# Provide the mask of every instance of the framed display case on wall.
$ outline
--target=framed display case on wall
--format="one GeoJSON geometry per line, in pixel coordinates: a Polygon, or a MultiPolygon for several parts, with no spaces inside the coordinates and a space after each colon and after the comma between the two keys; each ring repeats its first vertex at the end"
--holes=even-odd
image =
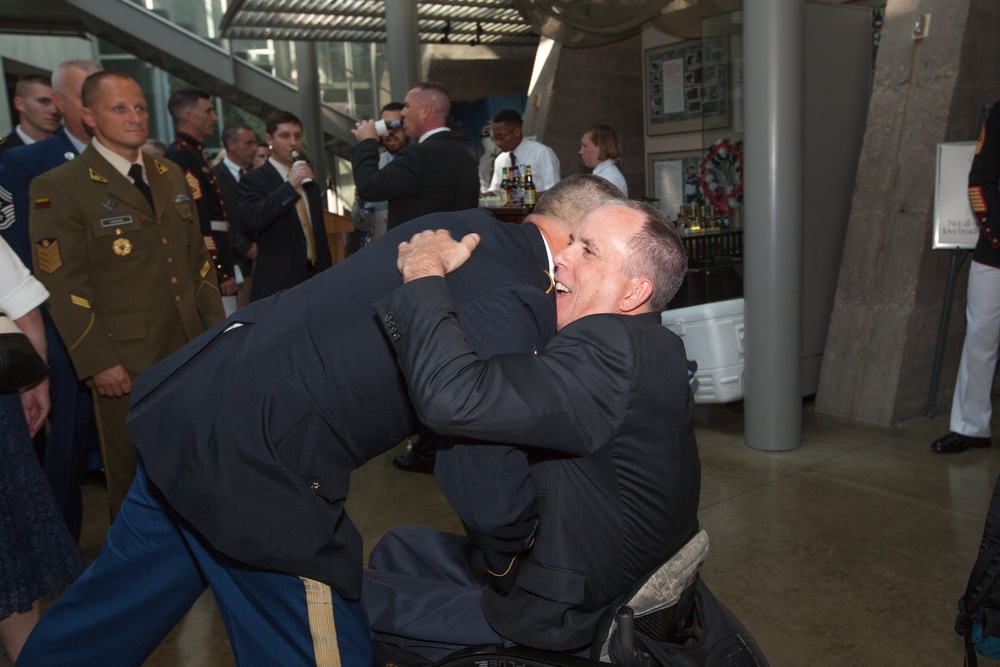
{"type": "Polygon", "coordinates": [[[659,211],[676,220],[680,206],[693,204],[700,206],[705,204],[699,183],[699,173],[704,154],[700,151],[682,151],[678,152],[654,153],[647,155],[647,191],[650,197],[658,200],[659,211]]]}
{"type": "Polygon", "coordinates": [[[646,133],[650,135],[698,131],[704,128],[724,128],[730,125],[731,104],[729,85],[729,50],[728,37],[723,37],[681,42],[649,49],[644,54],[644,88],[646,133]]]}

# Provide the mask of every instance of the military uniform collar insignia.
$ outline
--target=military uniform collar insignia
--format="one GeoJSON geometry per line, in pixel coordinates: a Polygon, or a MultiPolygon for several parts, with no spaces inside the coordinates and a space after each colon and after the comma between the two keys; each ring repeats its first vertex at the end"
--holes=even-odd
{"type": "Polygon", "coordinates": [[[157,160],[154,159],[154,163],[157,173],[161,175],[167,172],[169,168],[165,165],[157,160]]]}
{"type": "Polygon", "coordinates": [[[108,184],[109,181],[90,166],[89,173],[90,179],[95,182],[108,184]]]}

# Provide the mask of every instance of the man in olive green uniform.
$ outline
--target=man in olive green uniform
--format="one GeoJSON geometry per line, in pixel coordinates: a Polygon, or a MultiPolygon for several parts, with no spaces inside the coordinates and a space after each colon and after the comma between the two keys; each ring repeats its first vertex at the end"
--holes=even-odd
{"type": "Polygon", "coordinates": [[[30,186],[30,231],[36,275],[50,291],[49,308],[78,373],[93,389],[105,463],[112,515],[116,514],[135,474],[134,446],[125,426],[132,379],[146,368],[178,349],[224,317],[214,268],[203,243],[195,208],[181,168],[165,159],[146,156],[139,151],[148,136],[148,117],[143,92],[133,80],[117,72],[99,72],[88,77],[83,86],[83,119],[96,136],[81,156],[36,178],[30,186]]]}

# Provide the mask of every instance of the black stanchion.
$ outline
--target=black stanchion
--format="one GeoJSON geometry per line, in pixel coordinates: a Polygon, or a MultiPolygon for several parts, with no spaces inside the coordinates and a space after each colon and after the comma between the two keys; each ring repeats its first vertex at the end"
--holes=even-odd
{"type": "Polygon", "coordinates": [[[931,383],[925,413],[926,417],[930,418],[934,416],[934,408],[939,386],[941,368],[947,338],[947,334],[953,300],[955,282],[962,265],[970,251],[966,249],[953,249],[951,255],[951,263],[939,326],[939,330],[932,371],[931,383]]]}

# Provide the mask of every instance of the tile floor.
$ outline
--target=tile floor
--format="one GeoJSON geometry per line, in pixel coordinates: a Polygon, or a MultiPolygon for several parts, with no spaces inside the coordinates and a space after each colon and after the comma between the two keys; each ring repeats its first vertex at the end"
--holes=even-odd
{"type": "MultiPolygon", "coordinates": [[[[915,666],[962,665],[962,640],[952,631],[957,599],[963,590],[975,555],[994,482],[1000,472],[1000,447],[945,457],[931,453],[929,442],[947,431],[947,414],[917,419],[896,428],[879,427],[818,414],[807,403],[803,410],[803,445],[787,453],[762,453],[747,448],[742,441],[743,418],[737,406],[698,406],[696,417],[703,472],[700,519],[712,542],[703,574],[717,596],[738,615],[758,641],[773,666],[915,666]]],[[[460,529],[431,476],[396,472],[390,465],[391,457],[402,452],[402,445],[355,472],[349,510],[370,548],[389,527],[401,523],[420,523],[447,530],[460,529]]],[[[211,595],[207,593],[146,663],[146,667],[224,667],[234,662],[211,595]]],[[[106,502],[100,489],[91,485],[86,492],[85,556],[94,558],[106,528],[106,502]]]]}

